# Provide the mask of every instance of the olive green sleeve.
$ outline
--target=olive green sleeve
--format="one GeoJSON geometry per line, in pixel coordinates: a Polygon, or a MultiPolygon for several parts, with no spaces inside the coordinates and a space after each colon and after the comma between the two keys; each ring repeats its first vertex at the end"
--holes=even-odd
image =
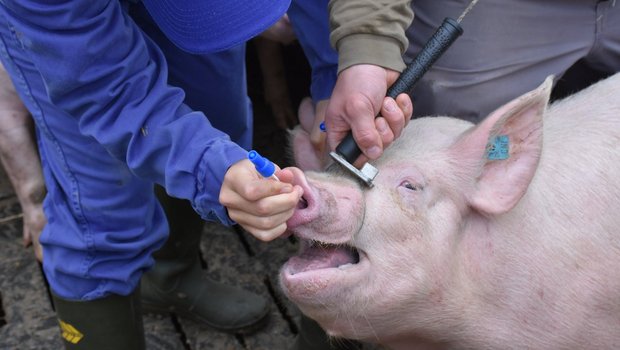
{"type": "Polygon", "coordinates": [[[373,64],[401,72],[405,67],[402,55],[409,44],[404,32],[413,20],[413,12],[410,5],[411,0],[330,0],[329,5],[331,33],[330,37],[331,45],[339,52],[339,72],[353,65],[360,64],[373,64]]]}

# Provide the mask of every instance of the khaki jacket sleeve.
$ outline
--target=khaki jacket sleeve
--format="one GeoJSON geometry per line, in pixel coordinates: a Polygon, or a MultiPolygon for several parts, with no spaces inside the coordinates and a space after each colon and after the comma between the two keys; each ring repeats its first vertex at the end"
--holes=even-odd
{"type": "Polygon", "coordinates": [[[330,0],[329,5],[331,34],[330,39],[331,45],[339,52],[339,72],[353,65],[360,64],[373,64],[401,72],[405,67],[402,55],[409,44],[404,32],[413,20],[413,12],[410,5],[411,0],[330,0]]]}

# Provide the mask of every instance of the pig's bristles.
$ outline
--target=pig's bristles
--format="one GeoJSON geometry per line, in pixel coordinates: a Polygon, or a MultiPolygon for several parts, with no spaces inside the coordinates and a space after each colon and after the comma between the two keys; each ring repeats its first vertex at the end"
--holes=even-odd
{"type": "Polygon", "coordinates": [[[378,344],[380,341],[379,337],[375,331],[373,326],[369,320],[365,312],[365,311],[370,303],[371,299],[367,296],[366,298],[366,302],[364,306],[365,307],[360,308],[360,314],[367,323],[370,330],[371,330],[373,335],[377,341],[378,344]]]}
{"type": "Polygon", "coordinates": [[[359,338],[358,333],[354,326],[354,324],[349,316],[349,314],[347,313],[345,313],[346,318],[350,325],[351,329],[353,332],[355,336],[354,338],[359,338]]]}

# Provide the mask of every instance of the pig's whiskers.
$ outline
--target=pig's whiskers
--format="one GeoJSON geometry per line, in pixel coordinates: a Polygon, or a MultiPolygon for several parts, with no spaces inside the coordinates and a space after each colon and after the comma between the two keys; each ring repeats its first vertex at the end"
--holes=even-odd
{"type": "MultiPolygon", "coordinates": [[[[377,342],[379,342],[379,338],[376,332],[375,331],[373,326],[369,320],[365,312],[366,307],[359,311],[361,315],[368,325],[368,326],[377,342]]],[[[366,306],[370,300],[368,297],[366,306]]]]}

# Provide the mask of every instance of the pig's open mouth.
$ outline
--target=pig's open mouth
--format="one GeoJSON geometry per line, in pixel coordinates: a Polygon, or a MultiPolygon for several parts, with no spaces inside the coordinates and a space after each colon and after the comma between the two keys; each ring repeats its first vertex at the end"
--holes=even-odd
{"type": "Polygon", "coordinates": [[[360,261],[360,254],[358,250],[351,246],[343,244],[332,244],[315,241],[302,240],[300,245],[301,247],[299,255],[291,257],[287,263],[285,269],[286,273],[290,275],[298,274],[304,272],[332,268],[337,268],[343,270],[348,268],[356,264],[360,261]]]}

